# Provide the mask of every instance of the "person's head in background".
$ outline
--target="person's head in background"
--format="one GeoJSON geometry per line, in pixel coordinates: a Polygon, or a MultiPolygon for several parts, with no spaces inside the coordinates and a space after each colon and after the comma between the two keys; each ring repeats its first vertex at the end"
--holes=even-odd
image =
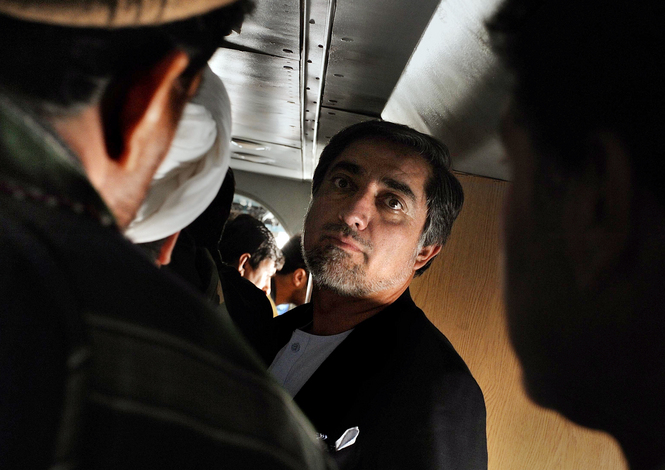
{"type": "Polygon", "coordinates": [[[228,6],[230,0],[168,4],[161,2],[115,2],[90,0],[78,2],[39,2],[39,9],[31,2],[4,0],[0,12],[0,28],[3,38],[0,48],[0,89],[23,107],[50,124],[81,162],[89,180],[110,209],[121,229],[127,227],[141,204],[153,175],[167,152],[184,106],[197,90],[203,67],[228,34],[241,23],[250,2],[242,0],[228,6]]]}
{"type": "Polygon", "coordinates": [[[138,245],[160,266],[170,262],[180,231],[191,226],[197,227],[194,232],[215,249],[232,203],[234,181],[232,174],[225,187],[230,158],[231,122],[230,100],[224,86],[219,77],[206,65],[198,93],[185,107],[168,154],[154,176],[145,199],[134,218],[125,231],[125,236],[138,245]]]}
{"type": "Polygon", "coordinates": [[[665,412],[662,398],[665,393],[665,296],[662,281],[665,276],[665,145],[662,113],[665,108],[665,69],[661,64],[665,53],[665,6],[664,2],[623,0],[555,1],[507,0],[487,23],[493,46],[514,77],[512,100],[502,122],[502,139],[513,168],[513,181],[505,209],[506,298],[511,340],[522,363],[526,388],[533,400],[583,425],[608,431],[619,441],[633,469],[661,468],[665,461],[665,412]]]}
{"type": "Polygon", "coordinates": [[[284,258],[284,265],[273,277],[273,297],[276,305],[287,304],[292,304],[296,306],[303,305],[306,301],[307,288],[309,273],[303,257],[301,245],[302,234],[296,234],[281,248],[284,258]]]}
{"type": "Polygon", "coordinates": [[[270,294],[271,277],[283,265],[283,256],[276,244],[274,236],[262,222],[247,214],[240,214],[230,219],[225,225],[219,245],[219,249],[223,262],[236,268],[241,275],[266,293],[270,294]]]}

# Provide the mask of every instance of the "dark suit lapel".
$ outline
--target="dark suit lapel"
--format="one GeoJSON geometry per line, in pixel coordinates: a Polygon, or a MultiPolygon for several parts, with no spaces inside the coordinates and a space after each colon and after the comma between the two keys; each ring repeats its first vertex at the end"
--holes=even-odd
{"type": "Polygon", "coordinates": [[[359,425],[356,418],[367,406],[372,406],[379,382],[378,378],[393,373],[390,369],[391,355],[395,345],[399,340],[399,325],[408,320],[404,318],[409,304],[413,305],[407,290],[403,296],[383,311],[359,325],[354,330],[333,352],[316,371],[295,397],[296,402],[312,422],[319,432],[337,437],[349,427],[359,425]]]}

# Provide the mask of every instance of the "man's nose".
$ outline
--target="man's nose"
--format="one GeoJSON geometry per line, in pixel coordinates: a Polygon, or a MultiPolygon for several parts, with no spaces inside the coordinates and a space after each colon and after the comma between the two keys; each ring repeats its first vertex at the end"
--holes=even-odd
{"type": "Polygon", "coordinates": [[[350,227],[358,231],[364,230],[367,226],[375,209],[374,197],[370,190],[356,192],[351,200],[346,200],[340,210],[340,219],[350,227]]]}

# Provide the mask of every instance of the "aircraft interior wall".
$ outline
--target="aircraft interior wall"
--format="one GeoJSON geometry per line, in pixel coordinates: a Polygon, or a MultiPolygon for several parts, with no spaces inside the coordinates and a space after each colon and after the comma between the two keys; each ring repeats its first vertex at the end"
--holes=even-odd
{"type": "Polygon", "coordinates": [[[508,182],[477,176],[458,174],[465,193],[464,207],[454,226],[448,242],[429,270],[413,282],[411,288],[414,300],[425,312],[429,318],[448,338],[466,362],[484,393],[487,410],[487,425],[489,470],[555,470],[625,470],[627,466],[616,442],[607,434],[592,431],[574,424],[555,413],[536,406],[527,397],[523,389],[518,361],[509,343],[502,300],[499,231],[503,199],[510,186],[508,182]]]}

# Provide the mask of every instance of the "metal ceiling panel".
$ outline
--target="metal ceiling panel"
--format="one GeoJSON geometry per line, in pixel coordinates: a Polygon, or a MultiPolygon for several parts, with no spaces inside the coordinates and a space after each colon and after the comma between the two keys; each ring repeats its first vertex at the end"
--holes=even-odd
{"type": "Polygon", "coordinates": [[[450,149],[453,159],[453,167],[458,171],[500,179],[510,179],[509,169],[503,161],[503,152],[497,135],[500,113],[506,99],[509,83],[507,75],[500,67],[488,44],[488,39],[483,22],[498,5],[498,0],[443,0],[399,81],[382,115],[384,119],[400,122],[440,138],[450,149]]]}
{"type": "Polygon", "coordinates": [[[321,110],[321,118],[318,135],[318,143],[319,153],[328,143],[331,137],[344,128],[357,123],[378,118],[370,116],[345,111],[332,108],[323,107],[321,110]]]}
{"type": "Polygon", "coordinates": [[[311,179],[316,162],[314,157],[317,153],[317,137],[320,111],[325,75],[325,68],[327,63],[330,33],[334,11],[335,0],[311,0],[305,2],[304,18],[305,36],[303,69],[303,95],[304,99],[303,108],[303,179],[311,179]]]}
{"type": "Polygon", "coordinates": [[[261,143],[250,141],[245,141],[235,138],[232,142],[232,158],[238,160],[253,162],[297,171],[301,171],[301,162],[300,149],[269,143],[261,143]]]}
{"type": "Polygon", "coordinates": [[[302,179],[301,124],[300,60],[301,48],[301,0],[255,1],[255,11],[244,20],[241,34],[233,34],[226,39],[231,48],[219,49],[210,61],[210,66],[224,81],[232,103],[234,145],[231,164],[232,168],[293,178],[302,179]],[[241,149],[237,143],[243,139],[255,144],[241,149]]]}
{"type": "Polygon", "coordinates": [[[245,142],[239,139],[235,139],[232,143],[232,151],[231,168],[248,171],[301,180],[302,178],[302,157],[300,149],[281,145],[253,142],[245,142]]]}
{"type": "Polygon", "coordinates": [[[364,0],[362,1],[343,1],[337,2],[330,44],[329,58],[325,80],[325,89],[322,105],[366,115],[379,117],[399,78],[438,4],[439,0],[419,0],[416,7],[411,1],[399,0],[364,0]]]}
{"type": "Polygon", "coordinates": [[[300,12],[300,0],[275,0],[270,1],[255,1],[255,11],[244,20],[241,35],[234,34],[228,37],[227,41],[232,44],[262,52],[270,55],[299,60],[300,48],[301,17],[300,12]]]}
{"type": "Polygon", "coordinates": [[[409,58],[437,5],[439,0],[421,0],[416,10],[407,0],[367,0],[355,2],[331,0],[310,0],[306,14],[307,35],[305,40],[306,66],[304,95],[305,103],[303,126],[304,138],[304,177],[310,178],[321,151],[331,136],[350,124],[379,117],[409,58]]]}
{"type": "Polygon", "coordinates": [[[409,0],[279,0],[257,2],[256,13],[245,22],[242,33],[228,39],[234,49],[221,49],[211,60],[211,67],[224,81],[231,97],[234,121],[233,136],[268,145],[272,149],[259,155],[237,155],[232,166],[256,172],[310,180],[321,150],[332,135],[350,124],[378,117],[404,123],[442,139],[451,149],[455,170],[504,179],[509,178],[506,166],[501,163],[501,149],[496,136],[499,109],[504,99],[507,81],[488,47],[483,22],[500,0],[442,0],[437,9],[438,0],[419,0],[417,7],[409,0]]]}
{"type": "Polygon", "coordinates": [[[300,169],[296,170],[275,166],[268,164],[264,164],[233,158],[232,157],[230,165],[232,169],[237,170],[247,171],[249,172],[263,174],[302,181],[302,172],[300,169]]]}
{"type": "Polygon", "coordinates": [[[228,49],[219,49],[209,62],[210,68],[222,78],[231,99],[233,118],[233,136],[254,141],[278,144],[300,149],[300,115],[299,62],[296,60],[228,49]]]}

